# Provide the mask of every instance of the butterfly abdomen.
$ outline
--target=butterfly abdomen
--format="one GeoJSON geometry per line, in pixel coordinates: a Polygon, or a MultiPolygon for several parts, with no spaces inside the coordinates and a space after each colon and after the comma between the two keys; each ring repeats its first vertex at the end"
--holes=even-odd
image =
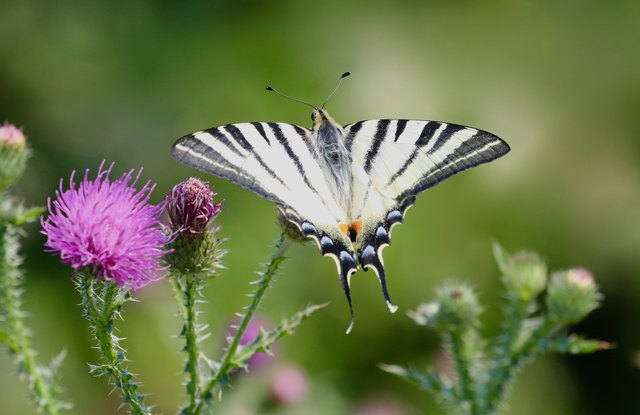
{"type": "Polygon", "coordinates": [[[342,127],[333,122],[329,118],[325,118],[318,126],[315,130],[314,139],[314,144],[319,164],[335,199],[338,203],[345,211],[349,211],[349,207],[351,202],[351,187],[352,183],[351,162],[351,154],[347,149],[344,142],[344,133],[342,127]]]}

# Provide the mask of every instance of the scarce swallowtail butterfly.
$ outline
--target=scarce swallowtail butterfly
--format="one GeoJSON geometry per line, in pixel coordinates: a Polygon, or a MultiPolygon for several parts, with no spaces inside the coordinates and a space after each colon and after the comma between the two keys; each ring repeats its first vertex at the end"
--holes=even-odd
{"type": "Polygon", "coordinates": [[[322,254],[335,259],[340,280],[351,310],[351,330],[353,318],[349,279],[358,268],[374,270],[380,282],[384,298],[390,310],[395,313],[397,307],[390,301],[381,250],[390,244],[391,227],[402,222],[407,209],[413,205],[418,194],[459,172],[503,156],[510,150],[509,145],[493,134],[470,127],[435,121],[399,119],[365,120],[342,126],[335,122],[325,109],[305,103],[313,108],[311,129],[282,122],[252,122],[223,125],[192,133],[177,140],[172,149],[173,157],[184,164],[236,183],[275,203],[282,216],[294,225],[304,236],[316,242],[322,254]]]}

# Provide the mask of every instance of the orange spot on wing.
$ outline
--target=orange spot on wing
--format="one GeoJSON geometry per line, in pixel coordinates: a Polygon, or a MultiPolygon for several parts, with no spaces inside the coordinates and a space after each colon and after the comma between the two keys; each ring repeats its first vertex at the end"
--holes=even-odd
{"type": "Polygon", "coordinates": [[[349,226],[345,223],[339,223],[339,227],[342,233],[346,236],[348,236],[349,228],[349,226]]]}
{"type": "Polygon", "coordinates": [[[362,229],[362,220],[361,221],[360,219],[355,221],[351,224],[351,228],[355,231],[356,234],[360,234],[360,233],[362,229]]]}

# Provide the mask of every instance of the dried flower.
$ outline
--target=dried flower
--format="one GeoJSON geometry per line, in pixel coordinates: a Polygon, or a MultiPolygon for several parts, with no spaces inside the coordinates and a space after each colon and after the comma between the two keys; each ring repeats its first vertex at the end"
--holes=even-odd
{"type": "Polygon", "coordinates": [[[133,169],[111,183],[109,179],[113,164],[107,170],[103,170],[103,161],[94,180],[89,179],[88,169],[78,186],[74,181],[75,171],[71,176],[68,190],[64,190],[62,179],[54,200],[49,199],[48,204],[49,216],[41,221],[43,229],[42,233],[47,236],[46,247],[51,252],[60,256],[63,263],[70,264],[75,269],[88,268],[95,272],[97,277],[115,281],[120,286],[127,285],[134,289],[141,287],[159,278],[159,273],[164,269],[160,261],[165,252],[164,248],[168,238],[158,220],[164,206],[149,204],[149,196],[154,187],[148,182],[138,191],[134,186],[139,177],[141,171],[134,177],[133,169]]]}
{"type": "Polygon", "coordinates": [[[30,152],[26,145],[26,139],[21,129],[18,128],[12,124],[5,122],[0,128],[0,191],[13,184],[22,174],[26,166],[26,162],[30,154],[30,152]]]}
{"type": "Polygon", "coordinates": [[[581,320],[598,306],[601,296],[595,283],[591,272],[583,268],[577,268],[564,271],[557,272],[552,275],[548,290],[546,302],[550,318],[558,323],[563,325],[574,324],[581,320]]]}

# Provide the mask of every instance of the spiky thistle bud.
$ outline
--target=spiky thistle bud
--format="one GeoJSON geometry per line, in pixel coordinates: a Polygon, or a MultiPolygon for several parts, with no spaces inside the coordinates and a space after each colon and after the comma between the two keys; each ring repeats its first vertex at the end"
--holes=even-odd
{"type": "Polygon", "coordinates": [[[578,268],[557,272],[552,275],[548,289],[546,301],[549,317],[558,324],[565,325],[574,324],[580,321],[593,310],[598,307],[601,295],[590,271],[583,268],[578,268]]]}
{"type": "Polygon", "coordinates": [[[214,203],[215,193],[209,188],[208,184],[196,178],[190,178],[174,187],[172,191],[166,198],[166,218],[175,238],[170,247],[174,250],[166,256],[167,262],[174,268],[184,273],[205,274],[212,275],[216,269],[220,267],[220,257],[223,252],[219,249],[220,241],[217,237],[217,229],[212,223],[221,210],[221,202],[214,203]]]}
{"type": "Polygon", "coordinates": [[[547,281],[547,267],[545,263],[536,253],[523,251],[510,255],[498,244],[494,244],[494,255],[501,271],[503,275],[502,280],[508,293],[512,294],[522,301],[529,301],[541,293],[545,288],[547,281]]]}
{"type": "Polygon", "coordinates": [[[416,311],[409,313],[409,316],[419,324],[429,326],[446,331],[456,331],[472,327],[476,324],[481,310],[476,294],[468,285],[461,282],[449,281],[436,290],[436,301],[422,304],[416,311]]]}
{"type": "Polygon", "coordinates": [[[30,152],[26,144],[26,139],[21,129],[12,124],[5,122],[0,128],[0,191],[13,184],[22,174],[25,168],[30,152]]]}

